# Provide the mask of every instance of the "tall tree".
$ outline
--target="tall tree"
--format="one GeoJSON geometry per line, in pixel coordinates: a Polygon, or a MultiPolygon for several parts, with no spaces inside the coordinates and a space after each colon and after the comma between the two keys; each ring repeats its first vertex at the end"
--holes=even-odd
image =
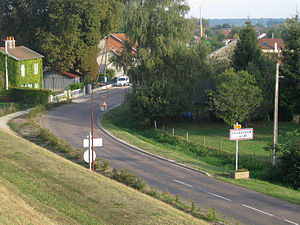
{"type": "Polygon", "coordinates": [[[132,55],[132,56],[136,65],[131,71],[133,81],[142,84],[151,83],[158,79],[162,79],[167,77],[165,59],[171,57],[181,45],[185,45],[192,38],[192,22],[184,17],[185,16],[189,8],[184,0],[148,0],[142,1],[136,0],[128,4],[126,10],[126,24],[125,28],[127,36],[129,37],[131,46],[138,42],[137,53],[132,55]]]}
{"type": "Polygon", "coordinates": [[[116,29],[119,21],[120,9],[120,4],[118,0],[87,0],[83,1],[79,0],[4,0],[0,2],[0,27],[8,27],[4,30],[0,29],[0,35],[16,35],[17,43],[25,45],[45,55],[45,66],[62,71],[79,69],[82,72],[94,77],[97,72],[97,65],[96,60],[98,51],[97,46],[101,37],[116,29]]]}
{"type": "Polygon", "coordinates": [[[286,28],[283,33],[283,37],[285,41],[285,45],[286,49],[283,53],[284,57],[283,61],[283,65],[281,68],[281,74],[286,77],[281,81],[281,91],[280,89],[281,97],[281,101],[280,103],[282,112],[292,115],[293,114],[300,114],[300,100],[299,102],[300,96],[300,26],[298,18],[298,15],[293,18],[286,21],[286,28]]]}
{"type": "Polygon", "coordinates": [[[257,38],[255,30],[250,21],[246,22],[246,27],[242,29],[241,30],[239,34],[240,37],[237,43],[237,45],[234,51],[233,60],[233,65],[236,70],[243,70],[247,69],[249,62],[253,63],[257,65],[261,57],[262,53],[257,44],[257,38]]]}
{"type": "Polygon", "coordinates": [[[241,123],[247,120],[249,120],[253,112],[258,108],[261,103],[262,99],[261,95],[261,91],[257,85],[255,78],[246,71],[241,70],[241,71],[236,72],[232,69],[230,69],[221,74],[217,81],[216,86],[216,90],[210,94],[210,105],[211,109],[215,112],[217,117],[222,118],[228,125],[232,125],[237,122],[241,123]]]}

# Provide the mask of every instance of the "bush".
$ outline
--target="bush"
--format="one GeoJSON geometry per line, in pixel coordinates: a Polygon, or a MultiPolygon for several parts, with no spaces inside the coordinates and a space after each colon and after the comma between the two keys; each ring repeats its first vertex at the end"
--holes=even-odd
{"type": "Polygon", "coordinates": [[[74,83],[70,84],[67,88],[67,90],[72,90],[70,91],[78,89],[83,89],[84,85],[84,83],[74,83]]]}
{"type": "Polygon", "coordinates": [[[48,99],[51,94],[53,94],[54,93],[50,90],[44,90],[27,88],[12,88],[11,95],[13,101],[21,104],[36,105],[41,103],[41,93],[42,95],[42,102],[45,103],[43,104],[48,103],[48,99]]]}
{"type": "Polygon", "coordinates": [[[180,116],[185,110],[188,104],[188,98],[178,84],[176,84],[173,80],[169,79],[170,80],[162,80],[156,81],[150,86],[145,86],[135,87],[132,93],[127,96],[129,103],[130,110],[136,119],[140,124],[148,126],[153,123],[154,120],[159,121],[171,121],[180,116]]]}
{"type": "Polygon", "coordinates": [[[281,145],[279,145],[277,149],[278,159],[278,168],[280,176],[282,182],[292,186],[296,190],[300,188],[300,133],[296,130],[293,132],[288,133],[289,137],[289,140],[285,143],[281,145]]]}

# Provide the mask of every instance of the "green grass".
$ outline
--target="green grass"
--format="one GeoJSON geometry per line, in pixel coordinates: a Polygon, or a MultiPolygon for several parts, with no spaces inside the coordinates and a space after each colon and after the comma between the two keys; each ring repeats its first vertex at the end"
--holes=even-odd
{"type": "Polygon", "coordinates": [[[7,224],[123,224],[198,224],[205,223],[190,216],[148,196],[90,171],[61,157],[38,146],[0,129],[0,224],[7,224]]]}
{"type": "MultiPolygon", "coordinates": [[[[212,173],[227,181],[286,200],[300,204],[300,192],[292,189],[264,181],[270,168],[270,160],[269,153],[263,149],[272,143],[272,135],[273,127],[272,123],[266,123],[250,124],[249,127],[254,127],[254,139],[252,140],[239,142],[239,168],[246,168],[250,170],[250,174],[252,178],[248,181],[236,181],[226,178],[231,170],[235,170],[235,142],[229,141],[229,127],[222,124],[216,124],[185,122],[174,124],[169,124],[164,126],[166,132],[171,133],[172,128],[175,128],[175,143],[169,140],[171,135],[166,135],[161,131],[155,131],[152,129],[142,129],[137,127],[134,121],[128,113],[126,106],[122,106],[112,110],[105,114],[102,120],[103,126],[113,134],[129,143],[155,154],[168,158],[200,170],[212,173]],[[203,140],[205,136],[205,155],[198,154],[190,151],[192,149],[199,149],[203,152],[203,140]],[[189,133],[189,141],[187,144],[185,140],[187,130],[189,133]],[[222,143],[222,150],[219,149],[220,140],[222,143]]],[[[283,141],[286,137],[286,132],[291,131],[298,128],[300,131],[300,125],[289,123],[279,123],[279,143],[283,141]]],[[[159,124],[158,128],[161,130],[163,125],[159,124]]]]}

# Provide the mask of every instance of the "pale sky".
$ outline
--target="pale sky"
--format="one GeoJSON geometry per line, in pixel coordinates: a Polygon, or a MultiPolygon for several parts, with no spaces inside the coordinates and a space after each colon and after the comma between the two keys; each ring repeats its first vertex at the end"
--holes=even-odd
{"type": "Polygon", "coordinates": [[[300,0],[187,0],[190,6],[190,11],[189,16],[192,16],[198,18],[200,17],[200,11],[199,6],[205,1],[202,7],[202,14],[203,18],[207,18],[211,19],[216,18],[271,18],[290,18],[296,14],[297,6],[300,12],[300,0]]]}

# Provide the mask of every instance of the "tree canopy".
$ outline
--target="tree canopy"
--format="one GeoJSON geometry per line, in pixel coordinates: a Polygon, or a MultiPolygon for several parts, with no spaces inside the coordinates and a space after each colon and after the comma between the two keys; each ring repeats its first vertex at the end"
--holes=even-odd
{"type": "Polygon", "coordinates": [[[0,4],[0,15],[1,13],[0,27],[5,27],[8,29],[0,29],[0,36],[16,36],[17,44],[22,44],[39,52],[45,56],[45,66],[61,71],[75,70],[78,69],[82,72],[93,76],[97,74],[97,69],[96,59],[98,51],[97,46],[101,38],[118,27],[120,11],[120,3],[116,0],[87,0],[83,1],[79,0],[3,0],[0,4]]]}
{"type": "Polygon", "coordinates": [[[254,76],[250,75],[247,71],[242,71],[235,72],[234,69],[227,70],[218,77],[216,86],[216,90],[211,92],[210,97],[210,105],[211,109],[215,112],[217,117],[222,118],[228,125],[232,125],[237,122],[241,123],[245,121],[250,119],[251,114],[260,106],[262,99],[261,95],[261,91],[257,85],[254,76]]]}

